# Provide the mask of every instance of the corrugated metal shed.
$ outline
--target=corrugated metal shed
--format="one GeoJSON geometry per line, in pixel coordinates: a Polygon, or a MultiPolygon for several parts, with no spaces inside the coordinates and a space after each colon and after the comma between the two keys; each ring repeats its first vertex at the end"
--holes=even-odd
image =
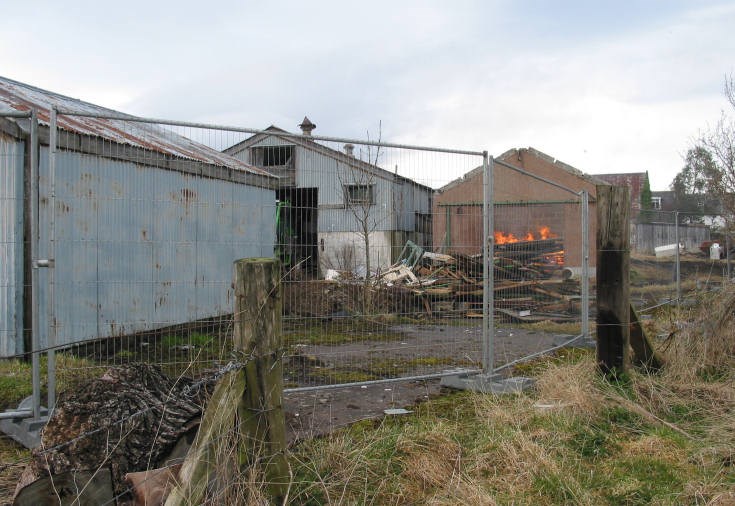
{"type": "MultiPolygon", "coordinates": [[[[60,115],[57,120],[58,127],[70,132],[101,137],[116,143],[138,147],[181,158],[203,162],[224,167],[237,169],[259,175],[270,175],[268,172],[243,162],[214,149],[182,136],[166,132],[159,127],[146,123],[131,122],[115,119],[60,115]]],[[[105,115],[125,116],[116,111],[14,81],[0,76],[0,111],[28,111],[35,108],[38,112],[39,122],[48,126],[51,107],[72,111],[105,115]]]]}
{"type": "MultiPolygon", "coordinates": [[[[132,121],[59,115],[58,124],[65,132],[59,136],[56,159],[53,257],[50,238],[48,116],[50,107],[120,116],[117,112],[9,80],[0,77],[0,135],[0,327],[0,357],[24,352],[23,320],[31,306],[21,289],[31,262],[23,248],[24,171],[29,169],[25,159],[28,120],[2,119],[2,112],[36,109],[45,127],[40,128],[38,244],[39,257],[55,259],[54,276],[56,344],[63,346],[94,339],[132,334],[232,313],[232,262],[238,258],[272,256],[275,242],[275,178],[265,171],[154,125],[132,121]]],[[[49,344],[49,299],[50,269],[38,269],[37,308],[39,319],[38,338],[41,347],[49,344]]]]}

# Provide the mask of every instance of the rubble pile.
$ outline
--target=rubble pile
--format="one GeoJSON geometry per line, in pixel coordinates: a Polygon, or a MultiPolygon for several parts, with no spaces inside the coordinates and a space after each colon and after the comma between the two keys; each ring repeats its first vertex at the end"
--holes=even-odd
{"type": "MultiPolygon", "coordinates": [[[[397,262],[389,268],[377,274],[366,283],[364,279],[357,279],[348,273],[330,272],[325,280],[292,284],[285,298],[286,313],[294,316],[325,317],[340,315],[346,316],[363,312],[361,304],[367,289],[374,313],[386,312],[428,317],[481,317],[483,294],[483,255],[468,255],[456,252],[445,254],[427,252],[409,241],[397,262]]],[[[494,304],[496,317],[516,321],[531,322],[549,320],[562,322],[576,320],[580,312],[580,286],[572,272],[563,265],[564,253],[561,239],[543,239],[496,245],[493,262],[494,278],[494,304]]]]}

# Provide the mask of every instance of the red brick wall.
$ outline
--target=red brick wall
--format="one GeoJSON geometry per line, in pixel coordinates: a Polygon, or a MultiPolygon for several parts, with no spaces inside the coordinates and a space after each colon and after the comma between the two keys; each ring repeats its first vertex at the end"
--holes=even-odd
{"type": "MultiPolygon", "coordinates": [[[[581,266],[582,259],[581,211],[578,198],[571,192],[495,163],[494,170],[495,230],[513,234],[520,238],[529,232],[536,234],[541,226],[548,226],[553,234],[563,238],[566,255],[566,264],[570,266],[581,266]]],[[[464,179],[449,185],[434,198],[433,234],[435,250],[446,245],[445,250],[474,254],[480,253],[482,246],[482,202],[483,198],[482,169],[470,172],[464,179]],[[447,231],[447,215],[452,219],[447,231]]],[[[521,149],[506,153],[501,159],[510,164],[570,189],[575,193],[585,189],[590,193],[590,260],[594,264],[596,219],[594,206],[595,182],[564,168],[557,162],[544,155],[533,150],[521,149]]]]}

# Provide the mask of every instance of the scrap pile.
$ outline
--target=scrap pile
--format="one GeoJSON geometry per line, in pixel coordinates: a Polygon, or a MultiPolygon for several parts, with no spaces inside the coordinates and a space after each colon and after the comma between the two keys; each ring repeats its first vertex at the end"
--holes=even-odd
{"type": "MultiPolygon", "coordinates": [[[[482,255],[469,255],[457,252],[441,254],[426,251],[409,241],[395,264],[366,281],[347,271],[328,270],[325,279],[284,283],[284,307],[286,316],[301,318],[328,318],[349,317],[355,314],[409,314],[430,317],[482,317],[483,269],[482,255]]],[[[569,269],[563,268],[564,254],[561,239],[554,238],[510,243],[496,245],[494,260],[494,304],[496,317],[517,321],[530,322],[549,320],[561,322],[577,320],[580,313],[580,286],[569,269]]]]}
{"type": "MultiPolygon", "coordinates": [[[[509,243],[496,246],[494,260],[494,298],[496,315],[516,321],[532,322],[545,320],[568,321],[576,319],[579,314],[579,282],[572,279],[571,271],[563,268],[563,241],[557,238],[509,243]]],[[[401,288],[412,293],[428,316],[482,316],[483,268],[481,255],[467,255],[455,252],[445,255],[427,252],[409,242],[403,252],[399,261],[379,276],[379,283],[386,287],[401,288]]]]}

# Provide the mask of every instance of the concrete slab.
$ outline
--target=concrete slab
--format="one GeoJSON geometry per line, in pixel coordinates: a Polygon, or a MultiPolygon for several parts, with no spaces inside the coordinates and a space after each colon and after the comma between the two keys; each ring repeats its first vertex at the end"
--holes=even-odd
{"type": "Polygon", "coordinates": [[[504,378],[497,374],[490,375],[481,373],[482,374],[461,374],[442,377],[440,385],[446,387],[461,390],[468,390],[486,393],[500,394],[519,393],[525,390],[532,388],[535,383],[534,378],[522,377],[514,377],[504,378]]]}

